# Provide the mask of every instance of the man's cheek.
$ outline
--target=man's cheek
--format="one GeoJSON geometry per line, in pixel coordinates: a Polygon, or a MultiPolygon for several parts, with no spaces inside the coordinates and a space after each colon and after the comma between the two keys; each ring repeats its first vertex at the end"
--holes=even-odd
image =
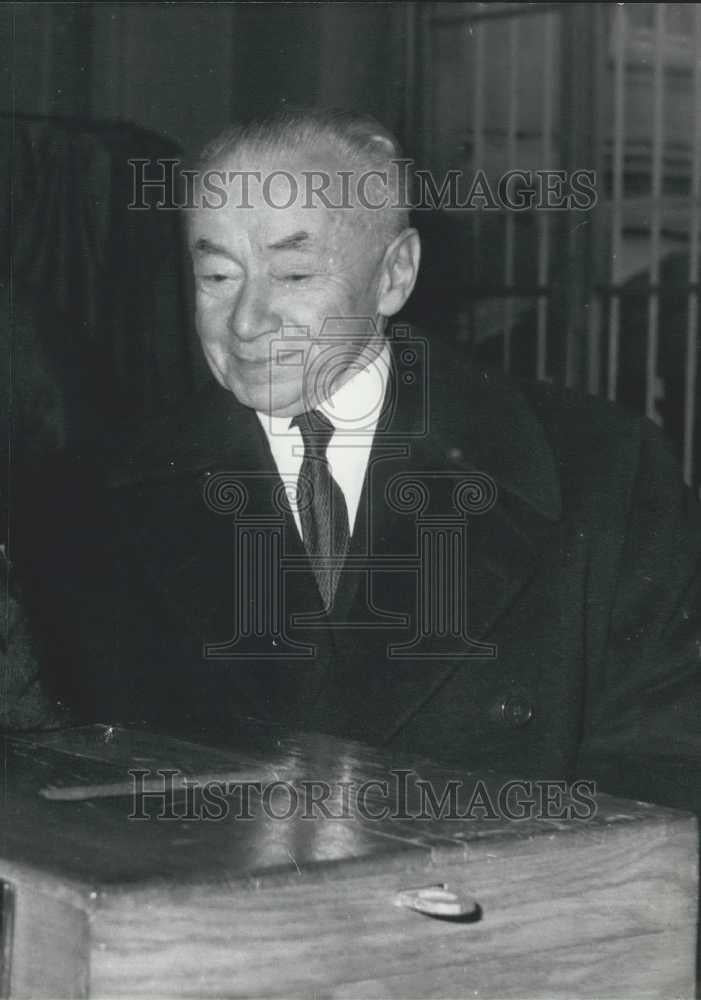
{"type": "Polygon", "coordinates": [[[196,331],[203,345],[212,345],[212,349],[223,350],[230,338],[226,315],[216,314],[211,311],[196,311],[195,320],[196,331]]]}
{"type": "Polygon", "coordinates": [[[197,322],[209,326],[218,326],[225,325],[235,306],[235,301],[232,296],[221,298],[216,298],[205,292],[197,291],[195,297],[195,316],[197,322]]]}
{"type": "Polygon", "coordinates": [[[202,339],[202,346],[205,359],[212,373],[218,382],[223,385],[225,382],[225,375],[226,367],[223,352],[214,345],[202,339]]]}

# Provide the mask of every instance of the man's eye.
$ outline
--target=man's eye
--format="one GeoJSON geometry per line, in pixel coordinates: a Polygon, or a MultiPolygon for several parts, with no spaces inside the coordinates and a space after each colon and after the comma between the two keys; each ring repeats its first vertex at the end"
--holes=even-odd
{"type": "Polygon", "coordinates": [[[283,276],[283,281],[294,282],[300,282],[308,279],[312,276],[310,274],[296,273],[292,273],[287,275],[283,276]]]}
{"type": "Polygon", "coordinates": [[[229,299],[238,292],[238,275],[229,273],[215,271],[202,273],[197,278],[197,286],[200,290],[202,294],[206,295],[213,299],[229,299]]]}

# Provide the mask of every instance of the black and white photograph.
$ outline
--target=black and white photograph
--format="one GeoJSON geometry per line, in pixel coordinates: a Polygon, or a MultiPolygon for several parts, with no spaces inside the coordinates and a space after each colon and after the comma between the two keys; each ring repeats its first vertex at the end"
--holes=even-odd
{"type": "Polygon", "coordinates": [[[700,995],[699,871],[701,784],[701,4],[584,2],[22,2],[0,6],[0,799],[0,998],[359,1000],[692,1000],[700,995]]]}

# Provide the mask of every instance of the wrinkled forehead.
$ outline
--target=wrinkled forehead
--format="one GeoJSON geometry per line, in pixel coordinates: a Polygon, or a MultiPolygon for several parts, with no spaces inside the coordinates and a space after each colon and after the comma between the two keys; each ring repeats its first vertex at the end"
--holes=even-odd
{"type": "Polygon", "coordinates": [[[364,247],[373,255],[385,245],[381,211],[371,206],[379,200],[372,196],[371,180],[362,182],[367,169],[345,162],[328,146],[320,145],[303,151],[283,148],[272,151],[246,147],[225,154],[209,163],[196,177],[196,209],[189,219],[201,224],[205,215],[208,228],[233,227],[245,230],[253,242],[267,245],[276,239],[304,232],[309,234],[311,242],[330,251],[351,241],[364,247]],[[362,204],[357,195],[368,190],[367,205],[362,204]]]}

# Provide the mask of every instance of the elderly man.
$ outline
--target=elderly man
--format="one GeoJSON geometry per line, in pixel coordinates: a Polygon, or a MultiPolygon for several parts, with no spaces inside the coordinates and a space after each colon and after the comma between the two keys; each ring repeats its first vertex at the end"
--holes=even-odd
{"type": "Polygon", "coordinates": [[[473,767],[487,766],[523,777],[590,777],[608,791],[698,808],[701,731],[699,552],[701,529],[668,452],[651,424],[545,384],[517,387],[444,354],[436,340],[386,326],[411,294],[419,264],[419,235],[408,226],[398,146],[377,121],[349,114],[313,112],[280,115],[229,131],[207,149],[197,168],[187,223],[196,283],[198,332],[214,381],[189,406],[162,422],[112,468],[103,525],[91,542],[90,587],[79,589],[80,627],[70,646],[73,697],[87,716],[232,732],[243,715],[322,730],[473,767]]]}

